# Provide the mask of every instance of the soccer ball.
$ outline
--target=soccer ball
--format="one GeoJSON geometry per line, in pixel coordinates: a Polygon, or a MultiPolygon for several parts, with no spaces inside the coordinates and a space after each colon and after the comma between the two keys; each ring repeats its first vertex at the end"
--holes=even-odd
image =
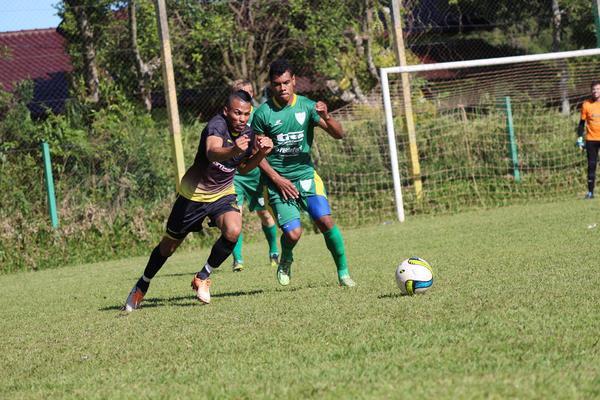
{"type": "Polygon", "coordinates": [[[416,293],[424,293],[433,285],[433,278],[432,269],[429,263],[423,259],[416,257],[412,257],[407,259],[406,259],[397,267],[395,275],[397,284],[403,294],[408,295],[412,295],[416,293]]]}

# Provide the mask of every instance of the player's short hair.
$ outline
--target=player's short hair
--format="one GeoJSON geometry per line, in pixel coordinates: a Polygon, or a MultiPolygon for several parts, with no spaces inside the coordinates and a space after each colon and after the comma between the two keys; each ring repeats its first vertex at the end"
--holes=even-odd
{"type": "Polygon", "coordinates": [[[234,92],[240,90],[242,90],[242,88],[249,85],[252,86],[252,82],[250,80],[246,79],[238,79],[234,81],[231,86],[231,91],[234,92]]]}
{"type": "Polygon", "coordinates": [[[243,90],[238,90],[231,92],[227,99],[227,103],[225,104],[230,107],[234,99],[239,99],[247,103],[252,103],[252,98],[249,93],[243,90]]]}
{"type": "Polygon", "coordinates": [[[282,75],[286,72],[289,72],[291,76],[294,76],[294,71],[291,65],[287,59],[279,59],[274,61],[270,64],[269,73],[269,80],[273,81],[272,80],[277,77],[282,75]]]}
{"type": "Polygon", "coordinates": [[[600,80],[593,80],[590,85],[590,88],[592,88],[598,85],[600,85],[600,80]]]}

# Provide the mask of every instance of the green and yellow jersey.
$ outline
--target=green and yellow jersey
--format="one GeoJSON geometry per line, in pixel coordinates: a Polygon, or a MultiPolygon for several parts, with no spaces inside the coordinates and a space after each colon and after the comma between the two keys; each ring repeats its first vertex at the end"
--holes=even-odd
{"type": "Polygon", "coordinates": [[[272,152],[267,156],[267,160],[273,169],[282,176],[292,181],[312,179],[314,175],[314,167],[310,154],[314,136],[314,127],[318,124],[320,117],[315,109],[315,102],[303,96],[295,94],[291,104],[280,105],[273,97],[256,110],[253,117],[252,125],[253,131],[257,134],[265,134],[273,140],[274,147],[272,152]]]}

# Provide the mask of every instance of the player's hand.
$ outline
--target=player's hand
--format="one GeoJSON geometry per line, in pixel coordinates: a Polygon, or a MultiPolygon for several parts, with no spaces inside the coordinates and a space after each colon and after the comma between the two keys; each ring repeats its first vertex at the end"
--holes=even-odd
{"type": "Polygon", "coordinates": [[[284,199],[287,200],[293,198],[295,199],[299,197],[299,193],[297,189],[293,183],[289,180],[280,176],[276,181],[274,181],[284,199]]]}
{"type": "Polygon", "coordinates": [[[318,101],[315,106],[315,109],[319,115],[319,116],[325,120],[329,119],[328,108],[326,104],[322,101],[318,101]]]}
{"type": "Polygon", "coordinates": [[[580,136],[580,138],[579,136],[576,142],[576,146],[580,149],[583,150],[585,149],[585,143],[583,139],[584,138],[580,136]]]}
{"type": "Polygon", "coordinates": [[[243,135],[235,139],[234,146],[235,149],[238,154],[239,155],[240,155],[246,152],[248,148],[250,140],[249,139],[247,135],[243,135]]]}
{"type": "Polygon", "coordinates": [[[273,143],[271,139],[269,137],[260,135],[262,136],[256,136],[256,142],[257,150],[263,154],[266,155],[270,153],[272,151],[273,147],[273,143]]]}

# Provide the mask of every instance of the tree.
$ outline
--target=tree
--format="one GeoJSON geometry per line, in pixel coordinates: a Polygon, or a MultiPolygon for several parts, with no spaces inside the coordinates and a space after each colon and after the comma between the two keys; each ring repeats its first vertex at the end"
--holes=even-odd
{"type": "Polygon", "coordinates": [[[136,73],[138,92],[140,99],[148,112],[152,109],[151,86],[151,82],[155,71],[160,67],[160,58],[156,56],[152,58],[149,62],[145,62],[142,58],[138,43],[137,0],[129,0],[128,9],[129,33],[130,45],[136,73]]]}
{"type": "Polygon", "coordinates": [[[98,64],[96,51],[96,47],[99,40],[98,29],[107,18],[107,1],[79,0],[65,0],[62,9],[59,8],[59,13],[62,17],[64,22],[60,25],[67,34],[71,44],[71,53],[79,63],[75,62],[75,67],[83,71],[85,90],[85,99],[94,104],[98,103],[100,99],[98,64]]]}
{"type": "Polygon", "coordinates": [[[276,1],[242,0],[241,1],[211,2],[199,2],[191,7],[189,23],[191,41],[197,44],[190,48],[202,61],[206,67],[219,72],[220,77],[213,78],[213,84],[221,80],[228,84],[239,78],[245,78],[253,81],[254,91],[258,94],[267,81],[268,66],[271,61],[301,48],[301,39],[300,30],[295,27],[304,20],[304,0],[276,1]]]}

